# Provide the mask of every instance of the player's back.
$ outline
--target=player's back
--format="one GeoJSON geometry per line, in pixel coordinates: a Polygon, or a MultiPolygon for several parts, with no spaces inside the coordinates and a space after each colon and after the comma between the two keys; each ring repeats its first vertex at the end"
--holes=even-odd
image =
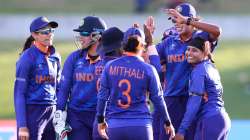
{"type": "Polygon", "coordinates": [[[109,108],[108,117],[113,118],[150,118],[150,114],[146,102],[146,93],[148,90],[149,84],[149,80],[150,71],[152,71],[152,67],[144,62],[139,57],[131,56],[124,56],[115,60],[108,64],[106,69],[105,67],[105,72],[108,76],[107,79],[108,83],[106,84],[110,86],[110,101],[109,108]]]}

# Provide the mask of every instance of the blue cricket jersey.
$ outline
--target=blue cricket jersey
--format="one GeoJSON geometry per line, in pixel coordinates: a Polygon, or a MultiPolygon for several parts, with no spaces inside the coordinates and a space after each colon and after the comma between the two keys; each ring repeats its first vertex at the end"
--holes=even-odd
{"type": "Polygon", "coordinates": [[[113,56],[103,56],[101,60],[96,64],[96,76],[98,77],[97,84],[97,89],[99,92],[100,88],[100,82],[102,73],[107,62],[108,63],[110,61],[115,59],[119,57],[113,56]]]}
{"type": "MultiPolygon", "coordinates": [[[[186,58],[185,53],[187,49],[187,45],[188,41],[183,43],[180,39],[179,35],[174,35],[176,36],[170,36],[157,45],[156,48],[160,58],[161,64],[166,64],[166,71],[164,85],[165,89],[164,90],[164,96],[188,96],[188,81],[191,70],[191,65],[187,62],[186,58]]],[[[199,31],[194,31],[191,39],[197,36],[199,36],[205,39],[210,41],[210,38],[208,33],[207,32],[199,31]]],[[[215,46],[214,44],[213,49],[215,46]]]]}
{"type": "MultiPolygon", "coordinates": [[[[123,119],[138,119],[138,122],[133,122],[132,125],[130,120],[126,124],[127,126],[130,125],[136,126],[140,120],[151,119],[150,112],[146,102],[147,94],[149,90],[149,97],[153,103],[155,107],[162,115],[166,120],[170,120],[169,119],[166,106],[164,102],[162,89],[161,88],[160,81],[156,71],[154,67],[150,65],[145,63],[142,58],[134,56],[123,56],[123,57],[110,61],[112,62],[107,63],[102,74],[101,81],[101,87],[98,96],[98,100],[97,115],[104,115],[105,107],[103,107],[109,100],[108,111],[106,116],[109,120],[112,119],[122,119],[125,121],[127,121],[123,119]]],[[[108,124],[111,128],[112,126],[114,123],[108,124]]],[[[122,120],[122,124],[124,123],[122,120]]]]}
{"type": "Polygon", "coordinates": [[[18,127],[26,127],[26,112],[26,104],[50,105],[56,104],[56,92],[58,87],[57,85],[60,78],[60,68],[61,58],[59,54],[55,52],[55,48],[51,46],[49,49],[51,55],[48,55],[40,51],[36,46],[32,45],[31,47],[23,52],[16,64],[16,77],[14,89],[14,99],[17,124],[18,127]]]}
{"type": "Polygon", "coordinates": [[[211,62],[210,60],[205,60],[195,66],[191,73],[189,87],[189,92],[190,94],[194,94],[197,96],[190,96],[189,99],[187,106],[187,110],[185,114],[179,129],[180,134],[181,133],[185,133],[189,126],[196,116],[199,118],[208,117],[217,114],[223,109],[224,109],[224,103],[222,99],[223,89],[220,79],[220,77],[219,73],[215,67],[211,62]]]}
{"type": "Polygon", "coordinates": [[[91,60],[88,56],[87,51],[77,50],[69,55],[65,62],[62,73],[62,77],[60,83],[60,89],[57,95],[58,100],[57,101],[57,109],[61,110],[65,110],[66,105],[67,103],[68,108],[71,109],[78,111],[96,111],[97,97],[97,81],[98,77],[97,75],[99,72],[97,68],[96,70],[96,66],[100,60],[100,56],[94,61],[91,60]]]}
{"type": "Polygon", "coordinates": [[[177,31],[175,26],[169,28],[164,31],[162,40],[166,40],[165,39],[171,36],[175,36],[179,34],[177,31]]]}

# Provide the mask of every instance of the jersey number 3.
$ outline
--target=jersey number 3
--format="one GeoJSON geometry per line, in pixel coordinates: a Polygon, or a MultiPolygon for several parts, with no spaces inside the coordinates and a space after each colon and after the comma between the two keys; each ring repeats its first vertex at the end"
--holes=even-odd
{"type": "Polygon", "coordinates": [[[121,81],[120,79],[118,86],[121,88],[123,84],[127,85],[127,89],[125,89],[122,93],[123,96],[126,96],[127,100],[127,103],[125,104],[123,104],[121,100],[118,100],[118,104],[121,108],[126,109],[130,106],[131,102],[131,96],[129,95],[131,90],[131,85],[130,81],[126,79],[122,79],[121,81]]]}

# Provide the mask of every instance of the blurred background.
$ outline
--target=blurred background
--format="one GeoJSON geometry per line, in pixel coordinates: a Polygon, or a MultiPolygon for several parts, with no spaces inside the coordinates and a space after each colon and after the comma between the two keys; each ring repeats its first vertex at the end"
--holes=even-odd
{"type": "MultiPolygon", "coordinates": [[[[0,0],[0,92],[0,140],[15,140],[15,118],[13,100],[13,92],[15,73],[15,63],[18,58],[25,40],[29,35],[29,26],[32,20],[38,16],[47,16],[50,20],[54,20],[59,23],[59,27],[55,33],[54,43],[58,51],[62,54],[62,63],[69,53],[77,49],[74,43],[74,33],[72,30],[80,25],[83,18],[88,15],[94,15],[102,17],[106,22],[109,27],[116,26],[120,28],[124,31],[134,23],[139,23],[141,26],[149,15],[154,16],[156,23],[156,32],[154,33],[155,43],[159,42],[162,36],[163,31],[173,25],[167,20],[168,16],[162,11],[170,0],[0,0]]],[[[229,140],[250,139],[250,46],[250,0],[187,0],[194,5],[199,15],[205,21],[217,24],[222,28],[222,34],[219,42],[219,46],[215,52],[215,63],[220,72],[224,89],[224,99],[226,108],[233,122],[231,132],[229,136],[229,140]]]]}

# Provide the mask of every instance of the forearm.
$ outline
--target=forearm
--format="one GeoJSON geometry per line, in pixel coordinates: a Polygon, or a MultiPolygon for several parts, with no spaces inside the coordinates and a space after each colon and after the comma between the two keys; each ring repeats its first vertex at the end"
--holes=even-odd
{"type": "Polygon", "coordinates": [[[190,23],[190,25],[191,25],[196,28],[209,33],[210,34],[210,38],[214,40],[215,40],[220,36],[221,32],[221,28],[213,24],[206,23],[204,22],[192,20],[190,23]]]}

